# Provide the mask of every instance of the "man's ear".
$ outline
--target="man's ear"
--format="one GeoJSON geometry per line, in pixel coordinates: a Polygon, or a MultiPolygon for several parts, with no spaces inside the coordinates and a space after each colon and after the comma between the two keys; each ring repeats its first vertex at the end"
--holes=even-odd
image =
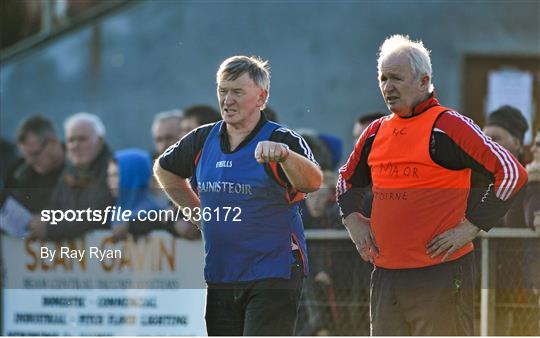
{"type": "Polygon", "coordinates": [[[262,107],[265,103],[268,95],[268,91],[263,89],[261,89],[261,91],[258,97],[257,104],[258,107],[262,107]]]}
{"type": "Polygon", "coordinates": [[[429,75],[424,75],[421,79],[421,88],[424,89],[428,90],[429,89],[430,77],[429,75]]]}

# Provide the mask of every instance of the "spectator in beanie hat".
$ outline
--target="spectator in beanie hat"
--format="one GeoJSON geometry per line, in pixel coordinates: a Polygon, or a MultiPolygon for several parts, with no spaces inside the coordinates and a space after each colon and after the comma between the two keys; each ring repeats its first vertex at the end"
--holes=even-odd
{"type": "Polygon", "coordinates": [[[484,133],[509,151],[521,161],[522,163],[524,135],[528,129],[528,125],[527,121],[519,110],[509,105],[506,105],[501,107],[489,114],[484,129],[484,133]]]}

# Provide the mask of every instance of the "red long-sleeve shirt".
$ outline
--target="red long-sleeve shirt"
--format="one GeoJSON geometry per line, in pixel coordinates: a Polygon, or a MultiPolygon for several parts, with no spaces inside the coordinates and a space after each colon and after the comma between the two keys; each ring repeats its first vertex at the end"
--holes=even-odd
{"type": "MultiPolygon", "coordinates": [[[[481,229],[488,230],[504,215],[511,206],[513,199],[527,181],[527,176],[526,172],[517,159],[501,146],[482,133],[479,127],[470,119],[454,111],[448,111],[441,114],[435,123],[432,132],[429,152],[433,161],[448,170],[461,170],[469,167],[473,172],[473,177],[477,175],[484,176],[490,183],[486,185],[477,186],[473,178],[467,205],[466,218],[481,229]]],[[[359,212],[369,218],[371,210],[371,169],[368,164],[368,158],[381,121],[380,119],[371,124],[363,133],[356,144],[346,164],[340,169],[337,187],[337,197],[343,218],[353,212],[359,212]]],[[[434,105],[438,105],[438,101],[433,96],[415,107],[414,115],[420,114],[434,105]]]]}

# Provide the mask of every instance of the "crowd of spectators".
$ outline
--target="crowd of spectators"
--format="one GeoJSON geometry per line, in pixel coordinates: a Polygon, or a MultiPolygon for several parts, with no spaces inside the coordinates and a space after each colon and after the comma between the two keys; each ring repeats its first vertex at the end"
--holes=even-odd
{"type": "Polygon", "coordinates": [[[2,168],[1,176],[2,194],[1,198],[2,206],[8,198],[13,198],[32,214],[25,232],[25,237],[42,240],[64,240],[78,237],[91,230],[100,229],[111,229],[114,239],[123,240],[129,234],[137,238],[154,230],[166,230],[177,236],[192,239],[201,237],[195,227],[181,219],[177,221],[149,222],[138,220],[125,223],[89,221],[61,221],[56,224],[43,221],[40,212],[44,210],[103,210],[110,206],[116,206],[131,211],[173,208],[161,191],[157,189],[152,177],[152,161],[191,130],[203,124],[220,120],[219,114],[210,106],[192,106],[184,111],[176,110],[158,113],[151,128],[155,149],[150,153],[141,149],[125,149],[112,152],[106,141],[106,128],[97,114],[78,113],[68,117],[64,122],[65,142],[61,139],[51,120],[41,115],[34,115],[22,120],[16,131],[16,147],[6,140],[2,140],[2,168]]]}

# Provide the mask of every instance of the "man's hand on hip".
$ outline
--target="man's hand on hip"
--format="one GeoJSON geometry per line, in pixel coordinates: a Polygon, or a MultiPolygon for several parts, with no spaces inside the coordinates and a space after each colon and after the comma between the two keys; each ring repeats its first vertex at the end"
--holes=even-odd
{"type": "Polygon", "coordinates": [[[257,145],[254,155],[257,162],[261,163],[276,162],[276,161],[281,162],[285,161],[289,155],[289,148],[286,144],[269,141],[260,141],[257,145]]]}
{"type": "Polygon", "coordinates": [[[455,227],[440,234],[430,241],[427,245],[427,254],[434,258],[446,252],[446,253],[440,262],[445,262],[452,254],[474,239],[477,235],[480,229],[466,219],[465,219],[455,227]]]}
{"type": "Polygon", "coordinates": [[[379,251],[373,234],[371,230],[371,227],[367,220],[358,213],[352,213],[344,219],[344,223],[349,233],[351,239],[355,245],[357,250],[364,261],[368,261],[374,264],[374,258],[379,256],[379,251]]]}

